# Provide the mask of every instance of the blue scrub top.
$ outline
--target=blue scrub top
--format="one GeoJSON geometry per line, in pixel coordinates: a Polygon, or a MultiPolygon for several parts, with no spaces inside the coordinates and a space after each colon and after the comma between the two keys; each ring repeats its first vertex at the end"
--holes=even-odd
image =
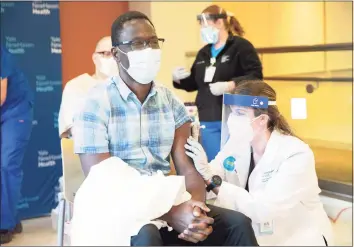
{"type": "Polygon", "coordinates": [[[20,114],[22,110],[24,111],[28,109],[28,106],[32,106],[34,101],[32,89],[31,89],[27,80],[22,71],[19,70],[15,63],[15,60],[12,54],[9,52],[1,44],[1,61],[0,78],[7,78],[7,94],[6,99],[1,108],[1,116],[7,115],[20,114]]]}
{"type": "Polygon", "coordinates": [[[223,49],[225,45],[224,45],[221,47],[217,49],[215,49],[214,45],[212,45],[211,50],[211,56],[214,58],[216,58],[218,55],[223,49]]]}

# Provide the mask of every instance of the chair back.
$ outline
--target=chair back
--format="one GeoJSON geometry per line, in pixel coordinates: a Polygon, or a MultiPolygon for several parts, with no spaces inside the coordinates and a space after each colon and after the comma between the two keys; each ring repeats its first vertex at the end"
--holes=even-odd
{"type": "Polygon", "coordinates": [[[80,159],[78,155],[74,153],[74,143],[72,139],[62,138],[61,141],[62,158],[63,176],[63,190],[64,198],[69,202],[73,203],[75,194],[83,182],[85,178],[81,165],[80,159]]]}

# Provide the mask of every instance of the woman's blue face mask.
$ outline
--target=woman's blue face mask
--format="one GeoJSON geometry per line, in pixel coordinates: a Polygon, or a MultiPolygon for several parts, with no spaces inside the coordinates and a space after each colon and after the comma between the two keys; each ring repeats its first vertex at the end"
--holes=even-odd
{"type": "Polygon", "coordinates": [[[216,28],[211,26],[205,26],[201,28],[201,35],[203,42],[207,43],[208,44],[216,44],[218,42],[219,38],[219,29],[216,28]]]}

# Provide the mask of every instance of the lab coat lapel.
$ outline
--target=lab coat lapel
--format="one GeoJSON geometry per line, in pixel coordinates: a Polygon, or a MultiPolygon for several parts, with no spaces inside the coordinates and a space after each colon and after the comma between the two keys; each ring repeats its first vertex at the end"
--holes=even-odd
{"type": "MultiPolygon", "coordinates": [[[[226,154],[224,159],[225,159],[230,156],[235,158],[236,159],[235,164],[235,169],[237,173],[233,174],[233,175],[238,177],[238,183],[234,185],[236,185],[245,188],[248,175],[249,168],[250,162],[250,145],[248,144],[239,143],[237,140],[230,139],[225,146],[226,154]]],[[[230,181],[228,176],[226,176],[226,172],[224,169],[226,179],[229,183],[233,183],[234,184],[231,178],[230,181]]]]}
{"type": "Polygon", "coordinates": [[[250,192],[264,188],[268,180],[277,172],[279,165],[279,161],[276,160],[276,157],[280,157],[277,154],[279,149],[281,134],[277,131],[273,131],[269,140],[267,144],[266,149],[262,157],[256,165],[253,171],[250,176],[249,181],[249,190],[250,192]]]}

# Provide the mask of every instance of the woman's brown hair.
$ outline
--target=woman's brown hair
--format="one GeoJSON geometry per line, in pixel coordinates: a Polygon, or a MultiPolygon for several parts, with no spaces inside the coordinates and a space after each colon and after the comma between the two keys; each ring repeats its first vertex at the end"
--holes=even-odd
{"type": "MultiPolygon", "coordinates": [[[[273,88],[263,81],[259,80],[246,80],[238,84],[236,88],[233,92],[234,94],[256,96],[260,96],[267,97],[269,101],[276,101],[276,93],[273,88]]],[[[265,114],[269,116],[268,127],[271,131],[277,130],[283,134],[286,135],[296,136],[292,130],[290,126],[286,120],[281,114],[277,106],[275,105],[268,105],[268,109],[264,109],[254,108],[254,113],[256,117],[262,115],[260,114],[265,114]]]]}
{"type": "MultiPolygon", "coordinates": [[[[244,36],[245,32],[238,20],[233,16],[228,16],[227,12],[223,9],[217,5],[212,5],[204,9],[202,13],[207,14],[215,15],[222,14],[226,15],[227,18],[223,20],[225,27],[228,31],[228,32],[232,34],[236,34],[240,36],[244,36]]],[[[218,19],[214,19],[215,22],[218,19]]]]}

